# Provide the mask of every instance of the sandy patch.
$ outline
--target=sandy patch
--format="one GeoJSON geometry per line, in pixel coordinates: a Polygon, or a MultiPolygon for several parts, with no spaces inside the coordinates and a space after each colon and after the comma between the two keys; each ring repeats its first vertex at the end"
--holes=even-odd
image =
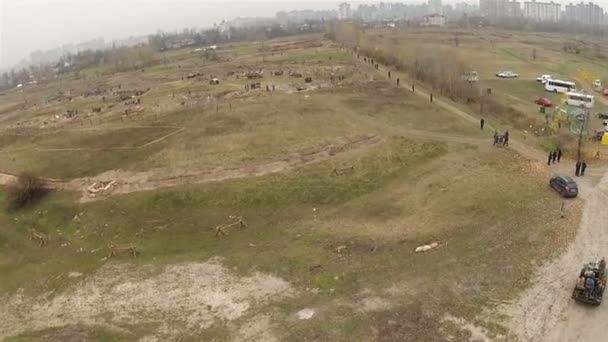
{"type": "Polygon", "coordinates": [[[461,318],[458,318],[450,315],[446,315],[441,321],[446,322],[452,323],[458,326],[462,329],[468,331],[471,335],[468,340],[468,342],[485,342],[505,340],[501,337],[490,338],[485,328],[480,327],[461,318]]]}
{"type": "Polygon", "coordinates": [[[252,318],[241,325],[234,335],[231,340],[235,342],[276,342],[280,340],[274,335],[273,330],[274,326],[269,315],[261,315],[252,318]]]}
{"type": "Polygon", "coordinates": [[[110,264],[103,267],[94,275],[86,278],[73,287],[48,300],[42,296],[33,298],[18,294],[1,298],[4,305],[0,306],[0,339],[30,331],[67,326],[74,324],[116,326],[143,324],[158,324],[158,335],[170,337],[176,333],[183,334],[187,332],[197,334],[219,321],[223,322],[235,320],[263,306],[271,301],[293,295],[293,291],[289,283],[271,275],[259,273],[243,277],[235,275],[222,265],[218,258],[204,263],[193,263],[168,266],[157,274],[135,269],[131,266],[110,264]],[[171,325],[161,324],[169,320],[171,325]]]}

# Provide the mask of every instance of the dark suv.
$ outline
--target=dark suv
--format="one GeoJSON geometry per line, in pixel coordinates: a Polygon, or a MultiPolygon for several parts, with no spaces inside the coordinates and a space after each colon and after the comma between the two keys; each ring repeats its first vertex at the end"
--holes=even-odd
{"type": "Polygon", "coordinates": [[[566,197],[576,197],[578,194],[578,187],[575,181],[571,178],[567,176],[557,176],[550,179],[550,186],[558,192],[559,192],[561,196],[566,197]]]}

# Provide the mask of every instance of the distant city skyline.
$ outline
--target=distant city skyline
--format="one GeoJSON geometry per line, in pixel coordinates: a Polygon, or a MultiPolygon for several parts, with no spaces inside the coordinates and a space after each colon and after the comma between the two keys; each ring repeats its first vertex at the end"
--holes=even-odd
{"type": "MultiPolygon", "coordinates": [[[[103,36],[106,42],[151,34],[158,30],[171,31],[187,28],[200,28],[209,27],[222,20],[230,20],[240,17],[274,17],[276,12],[309,9],[338,11],[338,5],[345,1],[324,0],[314,0],[310,2],[293,1],[219,0],[87,0],[0,0],[0,69],[6,69],[29,57],[31,53],[37,50],[47,50],[67,44],[75,44],[103,36]]],[[[380,4],[380,1],[347,1],[351,6],[351,12],[355,11],[358,6],[364,4],[380,4]]],[[[478,1],[442,0],[443,5],[461,3],[480,5],[478,1]]],[[[384,3],[427,4],[428,0],[418,1],[384,1],[384,3]]],[[[608,0],[594,2],[607,9],[608,0]]],[[[554,1],[562,5],[562,9],[572,1],[554,1]]]]}

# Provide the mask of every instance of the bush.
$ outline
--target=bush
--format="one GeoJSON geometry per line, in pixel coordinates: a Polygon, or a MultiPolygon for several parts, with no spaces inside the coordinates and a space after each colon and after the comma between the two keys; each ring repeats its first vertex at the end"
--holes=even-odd
{"type": "Polygon", "coordinates": [[[36,202],[42,198],[48,191],[43,182],[39,178],[27,173],[23,173],[17,176],[16,183],[10,186],[9,187],[7,195],[8,210],[18,210],[36,202]]]}

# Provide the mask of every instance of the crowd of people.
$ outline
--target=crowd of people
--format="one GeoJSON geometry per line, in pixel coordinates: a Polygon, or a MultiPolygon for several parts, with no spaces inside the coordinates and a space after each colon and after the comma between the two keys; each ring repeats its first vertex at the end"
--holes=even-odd
{"type": "Polygon", "coordinates": [[[562,155],[562,151],[561,148],[558,147],[558,148],[548,153],[548,161],[547,165],[555,164],[556,160],[559,163],[561,159],[562,155]]]}

